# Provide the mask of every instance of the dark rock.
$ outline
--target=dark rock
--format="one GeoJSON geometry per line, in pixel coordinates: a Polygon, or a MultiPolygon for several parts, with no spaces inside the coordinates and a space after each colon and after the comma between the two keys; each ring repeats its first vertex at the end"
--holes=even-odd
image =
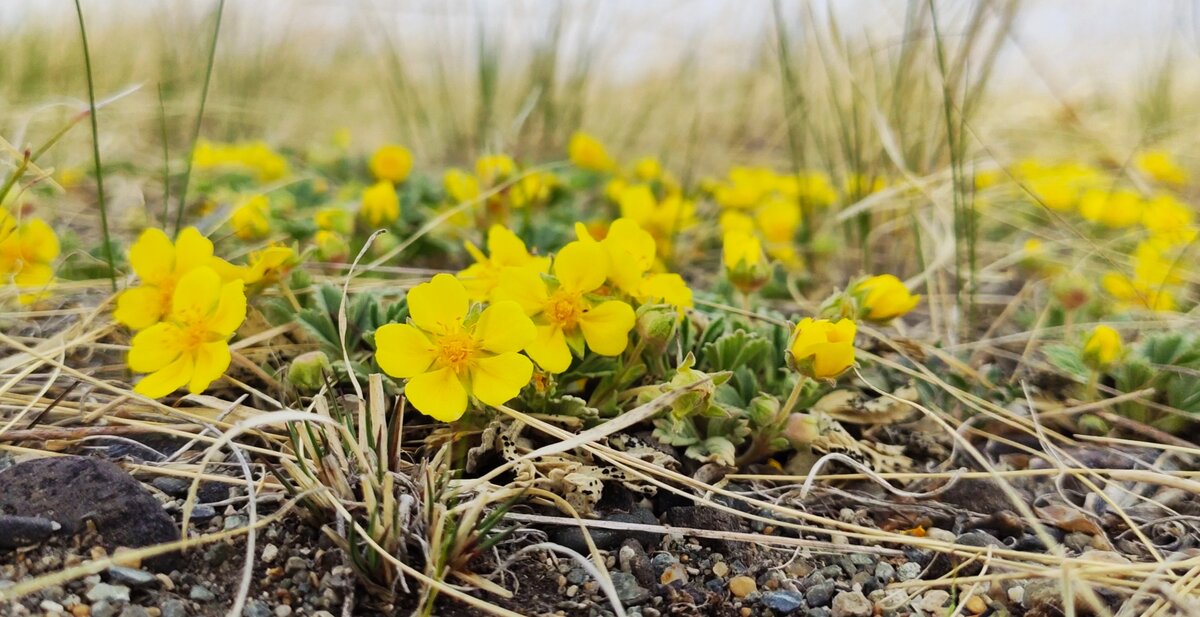
{"type": "Polygon", "coordinates": [[[794,612],[805,606],[805,596],[797,592],[789,591],[770,591],[762,594],[760,602],[765,606],[779,613],[786,614],[794,612]]]}
{"type": "MultiPolygon", "coordinates": [[[[681,506],[668,509],[664,515],[664,522],[669,526],[729,532],[743,532],[742,519],[730,513],[706,506],[681,506]]],[[[740,557],[750,549],[748,543],[706,538],[697,538],[700,544],[710,549],[735,558],[740,557]]]]}
{"type": "Polygon", "coordinates": [[[629,538],[623,543],[618,554],[621,569],[628,572],[634,576],[640,585],[652,589],[657,580],[652,566],[649,557],[639,541],[629,538]]]}
{"type": "Polygon", "coordinates": [[[47,539],[60,528],[59,524],[52,520],[40,517],[18,516],[0,514],[0,549],[9,549],[38,544],[47,539]]]}
{"type": "Polygon", "coordinates": [[[835,590],[835,583],[832,581],[827,581],[810,586],[805,593],[805,598],[809,606],[815,607],[820,606],[829,606],[833,598],[835,590]]]}
{"type": "Polygon", "coordinates": [[[196,506],[192,509],[191,516],[191,521],[197,524],[201,524],[206,523],[216,518],[217,514],[216,509],[210,505],[201,504],[196,506]]]}
{"type": "MultiPolygon", "coordinates": [[[[618,546],[627,538],[635,538],[645,546],[657,546],[660,537],[658,533],[612,529],[590,528],[589,532],[598,549],[610,550],[618,546]]],[[[589,550],[582,531],[576,526],[559,528],[551,534],[552,540],[583,554],[587,554],[589,550]]],[[[639,508],[627,513],[618,513],[607,516],[602,520],[614,522],[655,525],[660,523],[651,511],[639,508]]]]}
{"type": "Polygon", "coordinates": [[[953,505],[971,512],[987,516],[1003,510],[1011,510],[1014,506],[997,482],[990,479],[965,479],[957,482],[952,486],[937,496],[936,501],[944,505],[953,505]]]}
{"type": "Polygon", "coordinates": [[[186,496],[191,484],[188,480],[171,476],[158,476],[151,481],[151,485],[155,488],[172,497],[179,498],[186,496]]]}
{"type": "Polygon", "coordinates": [[[118,566],[113,566],[108,569],[109,579],[114,583],[134,588],[144,588],[155,587],[159,585],[158,579],[151,573],[143,570],[118,566]]]}
{"type": "Polygon", "coordinates": [[[972,531],[959,535],[954,542],[961,545],[985,548],[990,546],[996,548],[1005,548],[1004,544],[994,536],[986,532],[980,531],[972,531]]]}
{"type": "MultiPolygon", "coordinates": [[[[17,464],[0,473],[0,514],[48,518],[60,524],[67,533],[74,534],[84,530],[86,521],[91,520],[102,535],[104,544],[109,550],[121,546],[135,548],[179,540],[179,533],[171,517],[165,513],[157,500],[138,482],[112,462],[86,457],[68,456],[37,459],[17,464]]],[[[156,568],[168,568],[178,556],[171,554],[147,560],[147,565],[156,568]]]]}

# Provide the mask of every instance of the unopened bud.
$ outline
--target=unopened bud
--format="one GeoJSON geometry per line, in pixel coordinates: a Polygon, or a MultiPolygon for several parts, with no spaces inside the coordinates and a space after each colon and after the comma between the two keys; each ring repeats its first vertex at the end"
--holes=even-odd
{"type": "Polygon", "coordinates": [[[332,374],[332,366],[326,354],[320,351],[312,351],[300,355],[295,358],[289,368],[287,378],[289,383],[296,387],[302,394],[313,394],[320,390],[324,384],[327,376],[332,374]]]}

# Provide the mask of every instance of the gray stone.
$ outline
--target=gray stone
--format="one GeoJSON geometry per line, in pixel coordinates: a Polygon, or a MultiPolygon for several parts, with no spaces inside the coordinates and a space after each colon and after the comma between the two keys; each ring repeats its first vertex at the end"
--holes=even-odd
{"type": "Polygon", "coordinates": [[[119,601],[128,602],[130,598],[130,588],[122,585],[113,585],[101,582],[97,584],[87,591],[86,595],[89,600],[93,602],[106,601],[110,602],[119,601]]]}
{"type": "Polygon", "coordinates": [[[908,581],[916,579],[920,574],[922,570],[921,565],[915,562],[907,562],[900,565],[896,572],[898,580],[903,581],[908,581]]]}
{"type": "Polygon", "coordinates": [[[191,483],[190,481],[180,478],[168,476],[160,476],[155,478],[151,481],[151,485],[155,488],[172,497],[180,498],[186,496],[189,490],[191,483]]]}
{"type": "Polygon", "coordinates": [[[136,605],[129,605],[123,609],[118,617],[149,617],[149,614],[144,607],[136,605]]]}
{"type": "Polygon", "coordinates": [[[119,609],[110,602],[106,600],[100,600],[92,604],[90,608],[90,613],[91,617],[116,617],[119,609]]]}
{"type": "Polygon", "coordinates": [[[809,606],[813,607],[822,606],[827,606],[831,603],[835,589],[835,583],[832,581],[825,581],[808,587],[805,597],[809,606]]]}
{"type": "Polygon", "coordinates": [[[143,570],[119,566],[111,566],[108,570],[108,575],[110,580],[116,583],[134,588],[140,588],[155,587],[159,585],[159,581],[154,574],[143,570]]]}
{"type": "Polygon", "coordinates": [[[786,614],[791,613],[800,609],[805,605],[805,596],[798,592],[788,591],[770,591],[762,594],[760,602],[765,606],[779,613],[786,614]]]}
{"type": "Polygon", "coordinates": [[[210,590],[208,588],[201,585],[193,585],[189,593],[189,598],[195,601],[205,603],[214,601],[216,599],[216,595],[210,590]]]}
{"type": "Polygon", "coordinates": [[[271,617],[272,612],[269,606],[264,602],[260,600],[249,600],[243,610],[244,617],[271,617]]]}
{"type": "Polygon", "coordinates": [[[892,581],[896,578],[896,568],[889,563],[885,562],[879,562],[876,566],[874,573],[875,577],[880,584],[885,584],[892,581]]]}
{"type": "Polygon", "coordinates": [[[288,574],[294,574],[306,570],[308,567],[308,563],[304,558],[297,556],[293,556],[288,558],[285,564],[285,572],[288,574]]]}
{"type": "Polygon", "coordinates": [[[975,530],[960,535],[956,538],[955,543],[967,546],[986,548],[990,546],[996,548],[1007,548],[1002,542],[990,534],[979,530],[975,530]]]}
{"type": "Polygon", "coordinates": [[[215,508],[211,506],[202,504],[193,507],[191,514],[191,520],[197,524],[203,524],[211,521],[217,517],[217,513],[215,508]]]}
{"type": "Polygon", "coordinates": [[[857,591],[841,592],[833,599],[832,608],[832,617],[870,617],[873,611],[873,605],[861,592],[857,591]]]}
{"type": "Polygon", "coordinates": [[[229,516],[224,519],[223,529],[226,531],[230,531],[242,527],[247,523],[244,517],[233,515],[235,516],[229,516]]]}
{"type": "Polygon", "coordinates": [[[160,608],[161,612],[161,617],[188,617],[186,605],[182,600],[174,599],[170,599],[165,601],[164,601],[160,608]]]}
{"type": "Polygon", "coordinates": [[[635,606],[649,601],[651,597],[651,593],[647,590],[639,585],[635,577],[631,574],[619,571],[610,573],[614,587],[616,590],[618,598],[624,606],[635,606]]]}

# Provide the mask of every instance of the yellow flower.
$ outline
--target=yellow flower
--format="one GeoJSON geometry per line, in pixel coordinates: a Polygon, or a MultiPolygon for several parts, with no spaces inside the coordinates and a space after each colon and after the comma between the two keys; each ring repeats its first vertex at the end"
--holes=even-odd
{"type": "Polygon", "coordinates": [[[354,222],[352,214],[347,210],[337,207],[327,207],[317,211],[314,216],[314,221],[319,230],[338,232],[342,234],[351,234],[354,230],[354,222]]]}
{"type": "Polygon", "coordinates": [[[54,271],[51,264],[58,257],[60,250],[58,238],[48,224],[36,217],[18,225],[4,210],[0,209],[0,276],[15,285],[20,293],[18,299],[21,304],[32,303],[40,297],[40,291],[54,280],[54,271]]]}
{"type": "Polygon", "coordinates": [[[790,361],[796,370],[809,377],[817,379],[832,379],[843,373],[853,365],[855,352],[854,341],[856,330],[856,324],[847,318],[834,322],[824,319],[818,320],[805,318],[796,325],[788,351],[790,361]]]}
{"type": "Polygon", "coordinates": [[[134,330],[142,330],[153,325],[170,313],[177,283],[188,272],[201,267],[228,269],[233,266],[213,256],[213,243],[193,227],[189,227],[182,230],[174,244],[160,229],[146,229],[129,249],[129,263],[140,279],[140,285],[126,290],[119,295],[113,315],[114,319],[134,330]]]}
{"type": "Polygon", "coordinates": [[[509,195],[512,206],[517,208],[536,205],[548,200],[557,179],[552,174],[543,171],[530,173],[524,176],[509,189],[509,195]]]}
{"type": "Polygon", "coordinates": [[[375,332],[376,360],[382,370],[393,377],[406,379],[405,396],[418,411],[444,422],[456,421],[465,413],[471,395],[486,405],[501,405],[517,396],[532,377],[532,363],[518,352],[535,337],[534,325],[515,302],[498,302],[488,306],[474,321],[469,314],[470,304],[466,290],[452,275],[440,274],[408,291],[409,324],[385,324],[375,332]]]}
{"type": "Polygon", "coordinates": [[[745,212],[738,210],[727,210],[722,212],[718,221],[719,228],[723,233],[738,232],[749,234],[754,233],[756,224],[755,219],[745,212]]]}
{"type": "Polygon", "coordinates": [[[253,172],[259,181],[267,182],[283,178],[288,172],[287,160],[260,141],[237,144],[221,144],[201,140],[196,145],[193,155],[193,166],[198,169],[242,169],[253,172]]]}
{"type": "Polygon", "coordinates": [[[644,157],[635,162],[634,167],[634,174],[637,179],[644,182],[649,182],[660,179],[663,175],[663,169],[661,164],[655,157],[644,157]]]}
{"type": "Polygon", "coordinates": [[[485,255],[478,247],[469,241],[464,244],[466,249],[477,262],[459,272],[457,277],[473,301],[484,301],[491,299],[492,294],[508,268],[524,268],[538,274],[549,272],[550,261],[548,257],[536,257],[530,254],[524,242],[514,233],[501,225],[495,224],[488,230],[487,247],[489,255],[485,255]]]}
{"type": "Polygon", "coordinates": [[[259,194],[251,197],[241,202],[234,211],[230,221],[236,236],[242,240],[249,241],[260,239],[266,236],[270,230],[269,211],[269,201],[266,196],[259,194]]]}
{"type": "Polygon", "coordinates": [[[1114,329],[1105,325],[1099,325],[1092,330],[1085,342],[1083,349],[1082,356],[1086,365],[1096,371],[1103,371],[1114,363],[1122,353],[1122,341],[1119,333],[1114,329]]]}
{"type": "Polygon", "coordinates": [[[724,234],[723,239],[723,263],[728,270],[734,270],[740,267],[753,267],[763,262],[763,253],[761,243],[756,235],[740,231],[731,231],[724,234]]]}
{"type": "Polygon", "coordinates": [[[283,246],[272,246],[262,250],[251,253],[247,264],[241,273],[240,277],[246,285],[270,284],[277,282],[287,275],[298,261],[298,257],[292,248],[283,246]]]}
{"type": "Polygon", "coordinates": [[[460,203],[466,202],[476,199],[480,193],[480,185],[478,179],[464,170],[456,168],[447,169],[443,176],[443,184],[447,195],[453,202],[460,203]]]}
{"type": "Polygon", "coordinates": [[[133,338],[128,356],[128,366],[136,373],[150,373],[135,386],[135,392],[153,398],[160,398],[184,386],[193,394],[201,393],[213,382],[222,376],[229,365],[231,357],[228,342],[246,318],[246,299],[240,279],[225,284],[212,268],[198,266],[181,277],[172,295],[171,309],[162,321],[141,331],[133,338]]]}
{"type": "Polygon", "coordinates": [[[360,215],[370,227],[377,228],[389,226],[399,218],[400,210],[399,199],[394,186],[390,181],[382,180],[365,189],[362,194],[360,215]]]}
{"type": "Polygon", "coordinates": [[[793,200],[777,197],[766,200],[757,210],[755,217],[759,229],[768,243],[777,244],[791,243],[801,223],[801,211],[799,205],[793,200]]]}
{"type": "Polygon", "coordinates": [[[602,172],[610,171],[615,167],[615,163],[603,145],[597,139],[590,135],[582,132],[576,132],[571,136],[568,146],[568,154],[570,162],[579,168],[591,171],[602,172]]]}
{"type": "Polygon", "coordinates": [[[1085,219],[1094,223],[1099,223],[1110,228],[1121,228],[1133,226],[1141,221],[1144,203],[1140,195],[1134,191],[1127,189],[1118,189],[1110,192],[1098,189],[1093,189],[1084,192],[1080,200],[1079,207],[1080,215],[1085,219]]]}
{"type": "Polygon", "coordinates": [[[1151,286],[1139,281],[1135,281],[1124,275],[1114,272],[1108,272],[1101,278],[1101,284],[1107,293],[1120,302],[1124,306],[1144,309],[1152,311],[1173,311],[1177,304],[1171,291],[1161,286],[1151,286]]]}
{"type": "Polygon", "coordinates": [[[890,321],[911,311],[920,302],[920,296],[911,294],[902,281],[890,274],[883,274],[860,281],[852,289],[851,293],[859,298],[864,318],[881,323],[890,321]]]}
{"type": "Polygon", "coordinates": [[[516,162],[510,157],[503,154],[495,154],[481,157],[476,161],[476,174],[480,185],[484,187],[495,187],[516,172],[516,162]]]}
{"type": "Polygon", "coordinates": [[[404,182],[408,177],[413,166],[412,155],[408,149],[399,145],[384,145],[375,151],[369,161],[369,169],[377,180],[398,184],[404,182]]]}
{"type": "Polygon", "coordinates": [[[643,279],[636,296],[639,303],[662,303],[669,304],[678,309],[689,308],[693,307],[693,293],[679,274],[673,273],[652,273],[643,279]]]}
{"type": "Polygon", "coordinates": [[[513,269],[502,279],[496,291],[496,297],[516,301],[534,321],[536,332],[535,340],[524,348],[527,354],[545,370],[554,373],[562,373],[570,366],[573,349],[582,357],[585,343],[591,351],[604,356],[617,356],[627,348],[628,334],[635,324],[635,313],[629,304],[618,300],[598,301],[589,296],[604,285],[607,274],[603,265],[606,261],[604,249],[597,242],[575,241],[564,246],[554,259],[553,270],[557,285],[552,288],[542,276],[527,269],[513,269]]]}
{"type": "MultiPolygon", "coordinates": [[[[613,222],[604,238],[597,243],[603,250],[600,270],[607,273],[607,278],[622,292],[628,295],[636,296],[642,284],[643,277],[655,263],[656,245],[654,238],[631,219],[621,218],[613,222]]],[[[582,223],[576,223],[576,232],[580,242],[596,243],[582,223]]]]}
{"type": "Polygon", "coordinates": [[[1142,224],[1157,239],[1172,245],[1181,245],[1189,243],[1197,237],[1197,231],[1194,221],[1194,214],[1192,210],[1172,196],[1164,194],[1156,197],[1148,203],[1142,217],[1142,224]]]}
{"type": "Polygon", "coordinates": [[[814,171],[812,172],[803,172],[797,177],[798,199],[804,203],[818,207],[823,207],[831,205],[837,201],[837,195],[827,175],[814,171]]]}
{"type": "Polygon", "coordinates": [[[1175,185],[1181,185],[1187,183],[1187,172],[1179,166],[1170,153],[1160,150],[1152,150],[1139,153],[1135,159],[1135,167],[1140,171],[1154,180],[1161,183],[1175,185]]]}
{"type": "Polygon", "coordinates": [[[724,233],[723,238],[722,257],[726,275],[731,283],[744,294],[748,294],[762,287],[770,277],[770,264],[766,262],[761,243],[756,234],[735,230],[724,233]]]}

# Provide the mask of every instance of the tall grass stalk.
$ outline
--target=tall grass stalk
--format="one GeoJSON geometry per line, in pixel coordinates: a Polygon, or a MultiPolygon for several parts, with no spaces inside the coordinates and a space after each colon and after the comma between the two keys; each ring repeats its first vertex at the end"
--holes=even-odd
{"type": "Polygon", "coordinates": [[[89,114],[92,133],[93,159],[102,234],[103,248],[108,267],[111,289],[115,292],[117,288],[112,244],[108,225],[107,210],[99,145],[98,122],[97,118],[94,82],[84,17],[79,0],[75,0],[75,4],[83,51],[89,101],[89,114]]]}
{"type": "Polygon", "coordinates": [[[215,61],[215,55],[221,27],[223,13],[225,5],[225,0],[219,0],[215,17],[215,22],[209,50],[198,110],[189,145],[187,161],[180,189],[179,203],[174,226],[174,233],[177,235],[182,225],[183,216],[186,209],[188,187],[193,166],[194,152],[198,141],[210,86],[212,72],[215,61]]]}

